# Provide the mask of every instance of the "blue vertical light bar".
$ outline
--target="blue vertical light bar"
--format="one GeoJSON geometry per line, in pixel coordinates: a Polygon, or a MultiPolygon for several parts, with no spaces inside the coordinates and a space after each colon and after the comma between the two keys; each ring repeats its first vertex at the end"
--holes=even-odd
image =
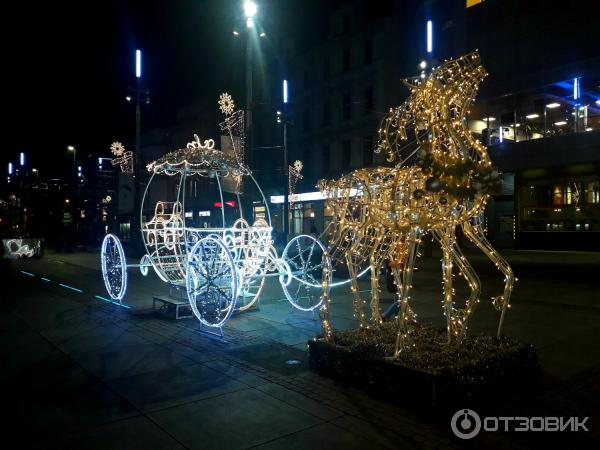
{"type": "Polygon", "coordinates": [[[13,173],[13,164],[14,163],[10,162],[8,164],[8,175],[12,175],[13,173]]]}
{"type": "Polygon", "coordinates": [[[578,100],[580,97],[580,86],[579,77],[575,77],[577,78],[574,78],[574,90],[573,92],[574,96],[574,100],[578,100]]]}
{"type": "Polygon", "coordinates": [[[287,80],[283,80],[283,102],[284,104],[288,103],[288,98],[289,100],[288,93],[288,84],[287,80]]]}
{"type": "Polygon", "coordinates": [[[142,68],[142,59],[141,50],[136,50],[136,76],[137,78],[141,78],[142,68]]]}
{"type": "Polygon", "coordinates": [[[433,49],[433,25],[431,20],[427,20],[427,53],[432,53],[433,49]]]}
{"type": "Polygon", "coordinates": [[[24,152],[20,152],[20,165],[23,166],[25,165],[25,154],[24,152]]]}

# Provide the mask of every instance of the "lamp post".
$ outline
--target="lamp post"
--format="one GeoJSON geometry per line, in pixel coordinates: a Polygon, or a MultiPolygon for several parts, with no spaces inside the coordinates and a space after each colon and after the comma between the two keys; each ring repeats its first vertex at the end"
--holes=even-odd
{"type": "MultiPolygon", "coordinates": [[[[266,34],[263,30],[257,31],[260,26],[256,21],[256,16],[258,12],[258,6],[254,1],[246,0],[243,4],[243,11],[245,20],[246,38],[246,71],[245,75],[246,93],[246,120],[245,124],[246,128],[246,148],[250,151],[252,148],[253,105],[253,81],[254,41],[257,35],[261,38],[265,38],[266,34]]],[[[235,37],[240,37],[240,31],[234,29],[233,33],[235,37]]],[[[252,152],[250,152],[248,156],[252,164],[252,152]]]]}
{"type": "Polygon", "coordinates": [[[283,159],[284,181],[283,223],[283,231],[285,243],[287,242],[289,233],[289,194],[290,176],[289,171],[288,148],[287,142],[288,126],[290,124],[290,120],[288,112],[288,103],[289,99],[288,92],[288,84],[287,80],[283,80],[282,87],[282,110],[278,110],[276,119],[278,123],[283,125],[283,159]]]}
{"type": "Polygon", "coordinates": [[[257,12],[257,5],[252,1],[248,0],[243,3],[244,12],[246,19],[246,107],[247,119],[246,123],[247,145],[250,152],[249,158],[251,162],[253,162],[252,145],[252,125],[253,81],[252,75],[253,57],[252,32],[255,28],[254,23],[254,18],[257,12]]]}
{"type": "Polygon", "coordinates": [[[76,163],[76,148],[74,146],[70,145],[67,148],[67,150],[73,153],[73,167],[75,167],[76,163]]]}
{"type": "MultiPolygon", "coordinates": [[[[138,239],[141,225],[141,218],[139,214],[136,214],[136,209],[140,203],[140,183],[142,162],[141,151],[141,102],[150,103],[149,90],[142,88],[141,84],[142,72],[142,52],[138,48],[135,53],[135,69],[136,87],[127,89],[135,95],[135,148],[133,166],[133,182],[134,204],[131,219],[131,237],[135,248],[138,248],[141,239],[138,239]]],[[[132,99],[132,95],[127,95],[126,99],[129,103],[132,99]]]]}
{"type": "Polygon", "coordinates": [[[75,174],[76,162],[77,161],[76,154],[76,147],[72,145],[68,145],[67,148],[68,151],[73,153],[73,161],[71,173],[72,187],[73,185],[72,195],[74,199],[74,204],[75,205],[71,206],[69,201],[65,201],[65,209],[68,208],[72,210],[70,211],[71,217],[71,222],[74,232],[75,233],[65,233],[65,241],[66,251],[71,251],[71,247],[72,243],[69,237],[70,234],[77,241],[77,209],[79,197],[79,181],[75,174]]]}

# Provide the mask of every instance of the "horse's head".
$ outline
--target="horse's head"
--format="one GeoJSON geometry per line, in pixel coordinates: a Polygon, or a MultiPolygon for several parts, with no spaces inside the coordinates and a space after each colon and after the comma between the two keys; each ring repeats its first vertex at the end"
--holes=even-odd
{"type": "MultiPolygon", "coordinates": [[[[402,158],[402,152],[408,145],[409,128],[414,130],[416,144],[421,148],[426,147],[430,136],[437,136],[439,141],[457,141],[463,138],[466,129],[463,124],[468,106],[472,101],[487,73],[481,63],[479,54],[475,51],[454,60],[449,60],[432,70],[425,79],[404,80],[404,84],[410,88],[411,93],[404,103],[396,108],[392,108],[382,121],[379,130],[379,141],[376,152],[386,152],[389,161],[402,158]],[[457,134],[454,129],[462,126],[461,132],[457,134]]],[[[464,144],[449,142],[443,146],[444,150],[457,153],[464,144]]]]}

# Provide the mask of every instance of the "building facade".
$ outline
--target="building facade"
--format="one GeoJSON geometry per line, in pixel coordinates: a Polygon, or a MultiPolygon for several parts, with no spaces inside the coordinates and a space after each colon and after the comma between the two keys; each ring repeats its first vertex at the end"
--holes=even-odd
{"type": "MultiPolygon", "coordinates": [[[[522,248],[599,250],[600,218],[598,195],[600,171],[600,49],[592,39],[591,2],[577,2],[565,13],[565,6],[543,1],[489,0],[479,2],[455,0],[451,1],[345,2],[330,15],[329,31],[319,43],[294,59],[292,80],[293,92],[290,148],[293,157],[304,161],[304,178],[297,184],[290,229],[295,233],[308,232],[314,223],[320,232],[327,225],[330,213],[314,187],[318,178],[339,176],[356,168],[386,163],[373,151],[380,119],[388,109],[401,103],[408,93],[400,80],[428,70],[443,60],[478,49],[490,74],[468,116],[470,130],[489,147],[493,161],[503,173],[504,183],[502,191],[489,205],[486,214],[487,232],[496,245],[522,248]]],[[[275,208],[280,208],[281,195],[271,197],[275,208]]]]}

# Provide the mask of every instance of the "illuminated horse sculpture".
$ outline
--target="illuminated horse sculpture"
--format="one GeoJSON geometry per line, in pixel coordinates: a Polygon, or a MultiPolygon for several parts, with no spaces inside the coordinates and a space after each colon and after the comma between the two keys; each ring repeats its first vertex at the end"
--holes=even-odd
{"type": "MultiPolygon", "coordinates": [[[[412,93],[404,104],[392,110],[384,117],[379,131],[380,139],[377,151],[385,151],[390,162],[402,157],[410,128],[414,130],[417,149],[395,166],[360,169],[338,180],[318,182],[334,212],[330,245],[332,259],[345,262],[349,269],[354,297],[354,312],[361,326],[367,325],[356,277],[359,266],[367,261],[371,267],[372,287],[371,320],[376,324],[381,322],[378,293],[378,272],[382,262],[389,261],[398,289],[399,312],[397,317],[398,327],[395,356],[408,345],[408,322],[413,316],[408,302],[418,245],[424,233],[430,232],[442,248],[443,258],[444,311],[447,321],[448,342],[460,343],[466,332],[468,320],[479,300],[481,282],[456,243],[456,227],[460,226],[466,237],[485,253],[506,276],[503,295],[493,298],[493,305],[502,312],[497,332],[499,336],[515,279],[510,266],[494,249],[485,236],[479,220],[491,192],[499,186],[498,174],[492,166],[485,146],[473,138],[465,123],[466,111],[487,73],[481,64],[479,56],[475,51],[456,60],[451,60],[434,69],[426,79],[409,84],[412,93]],[[453,265],[457,266],[472,291],[463,308],[454,306],[453,265]],[[416,153],[416,165],[402,165],[416,153]]],[[[326,288],[320,317],[326,338],[331,335],[328,311],[328,292],[326,288]]]]}

